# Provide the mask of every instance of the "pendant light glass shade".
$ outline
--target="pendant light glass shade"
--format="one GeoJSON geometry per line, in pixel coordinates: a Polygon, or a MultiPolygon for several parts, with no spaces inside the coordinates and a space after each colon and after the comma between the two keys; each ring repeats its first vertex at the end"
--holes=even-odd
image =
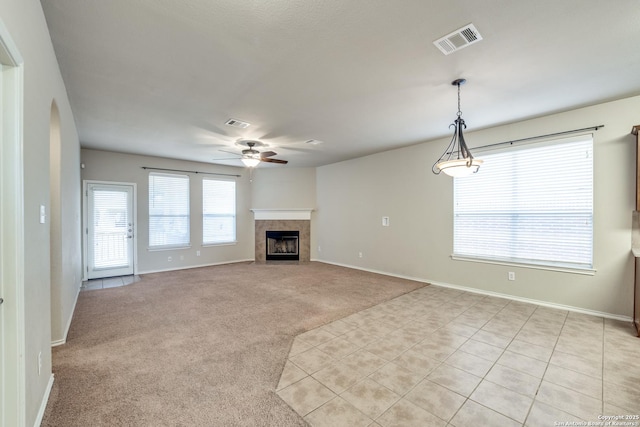
{"type": "Polygon", "coordinates": [[[252,168],[256,166],[260,163],[260,159],[258,158],[253,157],[249,155],[244,155],[241,159],[245,166],[252,168]]]}
{"type": "Polygon", "coordinates": [[[465,83],[466,79],[457,79],[451,83],[458,87],[458,107],[457,118],[450,126],[455,128],[451,141],[442,155],[432,167],[432,173],[437,174],[443,172],[448,175],[454,177],[461,177],[470,175],[478,171],[483,161],[479,159],[475,159],[470,152],[464,139],[463,133],[463,129],[466,129],[466,125],[462,117],[462,113],[460,107],[460,85],[465,83]]]}

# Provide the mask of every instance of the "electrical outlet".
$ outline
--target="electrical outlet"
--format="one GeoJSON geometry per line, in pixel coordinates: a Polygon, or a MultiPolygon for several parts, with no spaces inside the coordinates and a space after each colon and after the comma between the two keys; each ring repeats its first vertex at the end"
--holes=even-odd
{"type": "Polygon", "coordinates": [[[198,258],[201,254],[199,250],[197,251],[196,252],[196,256],[198,256],[198,258]]]}
{"type": "Polygon", "coordinates": [[[172,258],[170,255],[168,258],[168,262],[172,262],[172,258]]]}
{"type": "Polygon", "coordinates": [[[359,258],[363,258],[363,253],[361,252],[359,252],[359,258]]]}
{"type": "Polygon", "coordinates": [[[182,254],[180,257],[181,262],[183,259],[184,261],[184,257],[182,254]]]}
{"type": "Polygon", "coordinates": [[[318,252],[321,252],[321,246],[318,246],[318,252]]]}
{"type": "Polygon", "coordinates": [[[511,281],[515,281],[515,272],[508,272],[508,280],[511,281]]]}
{"type": "Polygon", "coordinates": [[[42,354],[41,350],[38,354],[37,362],[38,364],[38,375],[41,375],[42,367],[42,354]]]}

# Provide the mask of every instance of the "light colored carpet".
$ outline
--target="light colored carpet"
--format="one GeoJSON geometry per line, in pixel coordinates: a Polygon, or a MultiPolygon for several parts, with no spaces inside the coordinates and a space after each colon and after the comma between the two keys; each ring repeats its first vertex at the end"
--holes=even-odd
{"type": "Polygon", "coordinates": [[[239,263],[227,265],[144,275],[140,282],[125,287],[81,292],[66,344],[53,349],[54,384],[42,426],[300,426],[307,424],[274,393],[293,338],[300,333],[421,287],[421,283],[319,263],[292,265],[239,263]]]}

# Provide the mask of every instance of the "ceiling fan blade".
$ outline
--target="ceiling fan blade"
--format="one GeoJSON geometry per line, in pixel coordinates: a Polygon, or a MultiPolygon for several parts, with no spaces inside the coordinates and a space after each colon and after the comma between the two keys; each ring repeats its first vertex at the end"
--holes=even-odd
{"type": "Polygon", "coordinates": [[[289,162],[285,160],[284,160],[268,158],[261,158],[260,160],[264,162],[276,163],[281,164],[286,164],[289,162]]]}
{"type": "Polygon", "coordinates": [[[214,161],[220,161],[235,160],[239,160],[242,158],[238,157],[234,157],[232,158],[215,158],[211,160],[214,161]]]}
{"type": "Polygon", "coordinates": [[[240,154],[236,152],[226,150],[222,149],[219,149],[219,151],[240,156],[240,154]]]}
{"type": "Polygon", "coordinates": [[[267,152],[262,152],[260,153],[260,157],[264,158],[269,157],[271,157],[278,154],[272,151],[265,151],[267,152]]]}

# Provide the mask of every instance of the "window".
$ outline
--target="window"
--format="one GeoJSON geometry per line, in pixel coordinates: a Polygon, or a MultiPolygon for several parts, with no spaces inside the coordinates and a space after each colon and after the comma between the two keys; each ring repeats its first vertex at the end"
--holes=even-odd
{"type": "Polygon", "coordinates": [[[190,233],[189,192],[189,177],[185,175],[150,173],[149,178],[149,247],[157,249],[161,248],[186,247],[190,246],[190,233]]]}
{"type": "Polygon", "coordinates": [[[486,152],[480,156],[485,162],[478,173],[467,177],[454,179],[454,257],[468,258],[590,270],[593,265],[593,140],[590,135],[543,143],[529,144],[500,151],[486,152]]]}
{"type": "Polygon", "coordinates": [[[236,185],[235,181],[203,179],[203,244],[214,244],[236,242],[236,185]]]}

